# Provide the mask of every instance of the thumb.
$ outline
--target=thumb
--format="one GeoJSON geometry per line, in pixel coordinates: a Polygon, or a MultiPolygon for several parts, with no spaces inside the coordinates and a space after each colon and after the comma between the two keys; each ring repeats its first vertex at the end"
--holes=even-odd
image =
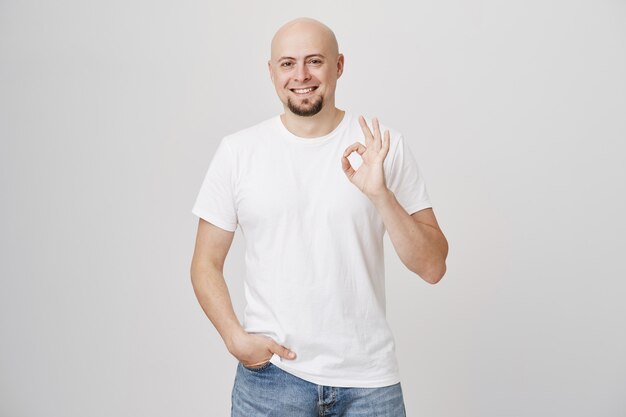
{"type": "Polygon", "coordinates": [[[341,160],[342,165],[342,169],[345,174],[350,181],[352,179],[351,178],[355,173],[356,172],[352,166],[350,162],[346,156],[343,156],[341,160]]]}
{"type": "Polygon", "coordinates": [[[270,347],[270,351],[275,354],[285,359],[294,359],[296,355],[294,355],[296,354],[285,347],[281,345],[276,342],[273,342],[270,347]]]}

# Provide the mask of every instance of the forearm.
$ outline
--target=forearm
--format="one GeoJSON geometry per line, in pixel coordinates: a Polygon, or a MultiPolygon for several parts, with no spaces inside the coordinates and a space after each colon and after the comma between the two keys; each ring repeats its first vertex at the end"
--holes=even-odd
{"type": "Polygon", "coordinates": [[[238,319],[234,311],[231,299],[229,293],[222,271],[215,268],[197,268],[191,270],[191,278],[194,291],[197,298],[203,310],[222,338],[228,350],[230,351],[235,337],[240,334],[245,332],[238,319]]]}
{"type": "Polygon", "coordinates": [[[380,214],[384,223],[391,241],[399,257],[405,266],[428,282],[433,284],[439,281],[444,274],[446,269],[445,260],[447,256],[448,246],[446,239],[439,229],[428,224],[418,222],[401,206],[392,191],[387,190],[384,194],[372,199],[380,214]]]}

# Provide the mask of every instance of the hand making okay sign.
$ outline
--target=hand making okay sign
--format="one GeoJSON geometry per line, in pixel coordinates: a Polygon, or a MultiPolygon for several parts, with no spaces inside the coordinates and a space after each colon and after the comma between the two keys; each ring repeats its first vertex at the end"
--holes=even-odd
{"type": "Polygon", "coordinates": [[[374,198],[383,194],[387,191],[384,174],[383,166],[383,162],[389,152],[390,136],[389,130],[385,130],[384,139],[381,135],[378,118],[373,119],[374,134],[373,135],[362,115],[359,120],[363,132],[365,136],[365,145],[357,141],[345,150],[342,157],[342,168],[348,179],[370,198],[374,198]],[[362,162],[358,169],[354,170],[347,157],[355,151],[362,157],[362,162]]]}

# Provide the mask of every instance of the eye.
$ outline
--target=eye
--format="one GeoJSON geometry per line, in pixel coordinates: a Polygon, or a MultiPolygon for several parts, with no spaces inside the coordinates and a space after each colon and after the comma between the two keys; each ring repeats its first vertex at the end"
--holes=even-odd
{"type": "Polygon", "coordinates": [[[283,62],[282,64],[281,62],[281,67],[286,67],[291,65],[291,62],[283,62]]]}
{"type": "Polygon", "coordinates": [[[315,64],[319,64],[323,62],[319,59],[313,59],[308,62],[315,64]]]}

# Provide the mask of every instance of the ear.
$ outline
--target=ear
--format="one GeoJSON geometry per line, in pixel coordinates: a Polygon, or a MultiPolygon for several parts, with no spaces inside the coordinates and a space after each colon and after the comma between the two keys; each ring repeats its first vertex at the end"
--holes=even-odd
{"type": "Polygon", "coordinates": [[[337,63],[337,78],[340,78],[343,72],[344,66],[344,56],[343,54],[339,54],[338,56],[337,63]]]}
{"type": "Polygon", "coordinates": [[[271,60],[268,60],[267,65],[268,65],[268,69],[271,81],[274,82],[273,72],[272,71],[271,60]]]}

